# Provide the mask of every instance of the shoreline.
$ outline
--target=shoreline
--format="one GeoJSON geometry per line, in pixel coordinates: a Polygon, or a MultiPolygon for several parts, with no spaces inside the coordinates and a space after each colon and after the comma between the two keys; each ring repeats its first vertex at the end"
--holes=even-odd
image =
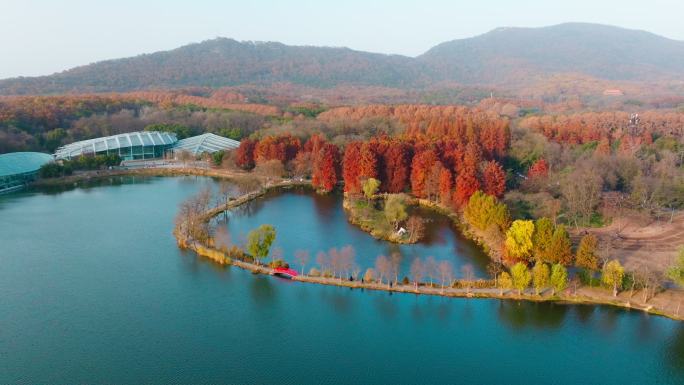
{"type": "MultiPolygon", "coordinates": [[[[316,277],[305,275],[298,275],[291,280],[307,283],[332,286],[367,289],[380,291],[461,298],[478,298],[518,300],[537,302],[553,302],[563,304],[585,304],[614,306],[624,309],[633,309],[679,321],[684,321],[684,306],[676,311],[668,310],[669,301],[663,305],[655,302],[656,297],[676,296],[680,304],[684,305],[684,291],[667,289],[657,294],[646,302],[638,301],[641,292],[631,293],[628,298],[624,298],[631,292],[623,290],[617,297],[613,297],[609,291],[594,287],[579,286],[572,294],[570,287],[561,292],[550,296],[550,290],[545,288],[540,295],[533,294],[535,289],[527,288],[522,295],[517,295],[513,289],[504,290],[502,295],[499,288],[473,288],[469,289],[455,288],[427,287],[423,284],[416,289],[414,284],[404,285],[399,283],[390,287],[386,284],[341,280],[337,278],[316,277]]],[[[222,265],[233,265],[256,274],[263,274],[272,275],[274,270],[269,267],[255,264],[230,258],[223,252],[207,245],[200,245],[196,243],[186,248],[193,250],[197,255],[208,258],[222,265]]],[[[291,187],[295,185],[291,180],[265,189],[258,194],[250,193],[209,211],[215,214],[206,218],[210,219],[216,214],[235,207],[264,195],[269,189],[283,187],[291,187]]],[[[431,202],[416,198],[412,198],[410,203],[436,211],[447,216],[457,226],[462,226],[458,215],[448,211],[439,205],[431,202]]],[[[477,242],[477,238],[469,235],[461,228],[465,236],[477,242]]],[[[454,281],[463,283],[467,281],[454,281]]],[[[474,284],[478,281],[470,281],[474,284]]]]}
{"type": "MultiPolygon", "coordinates": [[[[386,283],[353,281],[343,279],[327,277],[317,277],[306,275],[297,275],[290,280],[305,283],[359,289],[364,289],[394,293],[438,296],[456,298],[493,299],[538,302],[551,302],[566,305],[591,305],[612,306],[627,310],[638,310],[649,314],[661,316],[678,321],[684,321],[684,308],[677,314],[654,304],[644,303],[638,300],[642,292],[635,292],[631,294],[627,291],[621,292],[617,297],[613,297],[607,290],[591,287],[578,287],[575,294],[572,288],[567,288],[561,292],[552,295],[550,289],[545,289],[538,295],[534,294],[534,289],[528,288],[519,296],[515,289],[506,289],[502,291],[498,288],[473,288],[469,289],[449,287],[442,288],[438,285],[429,286],[423,283],[419,285],[417,291],[414,284],[396,284],[391,287],[386,283]]],[[[194,252],[199,256],[224,266],[232,265],[255,274],[272,275],[275,270],[265,265],[260,265],[231,258],[221,251],[209,246],[194,243],[185,248],[194,252]]],[[[460,287],[468,281],[458,280],[460,287]]],[[[680,299],[684,300],[684,293],[678,292],[680,299]]],[[[675,294],[673,290],[668,290],[671,294],[675,294]]],[[[655,296],[663,296],[664,292],[655,296]]]]}
{"type": "MultiPolygon", "coordinates": [[[[504,290],[502,295],[499,288],[473,288],[469,290],[460,288],[448,288],[420,286],[417,291],[414,284],[404,285],[400,283],[391,287],[386,284],[341,280],[337,278],[314,277],[306,275],[300,275],[292,279],[296,281],[313,284],[420,295],[428,295],[459,298],[479,298],[509,300],[522,300],[536,302],[553,302],[561,304],[583,304],[612,306],[624,309],[633,309],[679,321],[684,321],[684,291],[667,289],[657,294],[647,302],[640,301],[641,292],[632,293],[624,291],[614,298],[608,291],[599,288],[580,286],[574,295],[569,288],[552,296],[548,289],[540,295],[532,294],[534,289],[529,288],[520,296],[513,290],[504,290]],[[674,297],[682,304],[679,313],[668,308],[669,302],[659,303],[665,296],[674,297]]],[[[116,176],[140,175],[147,176],[203,176],[228,179],[250,176],[258,177],[245,172],[241,172],[207,168],[140,168],[142,169],[108,170],[89,172],[59,178],[39,180],[31,184],[31,187],[59,186],[116,176]]],[[[203,257],[221,265],[232,265],[256,274],[270,274],[274,271],[267,266],[258,265],[230,258],[223,252],[207,245],[193,244],[183,247],[178,239],[179,247],[188,249],[203,257]]],[[[220,213],[259,198],[274,189],[285,189],[300,186],[311,186],[310,181],[281,180],[267,185],[257,191],[251,192],[209,210],[206,214],[207,221],[220,213]]],[[[433,202],[412,198],[411,203],[434,210],[450,218],[455,225],[461,227],[460,220],[456,214],[447,211],[433,202]]],[[[477,242],[477,237],[473,237],[461,228],[463,235],[477,242]]]]}
{"type": "MultiPolygon", "coordinates": [[[[142,168],[111,170],[107,170],[87,171],[72,175],[53,178],[38,179],[29,184],[29,187],[54,187],[68,185],[85,181],[94,181],[109,177],[139,175],[146,176],[203,176],[215,178],[233,179],[248,176],[253,176],[246,172],[234,171],[220,169],[188,167],[171,167],[165,168],[151,167],[149,168],[142,168]]],[[[257,175],[253,177],[259,178],[257,175]]]]}

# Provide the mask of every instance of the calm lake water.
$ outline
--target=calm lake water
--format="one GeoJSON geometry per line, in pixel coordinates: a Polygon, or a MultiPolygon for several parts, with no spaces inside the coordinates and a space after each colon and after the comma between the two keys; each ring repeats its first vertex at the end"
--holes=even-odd
{"type": "Polygon", "coordinates": [[[218,215],[218,225],[226,228],[233,243],[244,244],[248,232],[262,224],[267,223],[275,227],[277,235],[272,249],[280,249],[284,259],[296,269],[301,270],[294,257],[296,250],[307,250],[310,255],[309,267],[313,266],[318,252],[351,245],[355,251],[355,262],[360,268],[361,276],[367,268],[374,266],[377,256],[382,255],[389,256],[397,252],[402,256],[400,265],[401,271],[400,277],[409,275],[410,265],[414,258],[433,256],[437,262],[444,260],[451,260],[456,276],[461,274],[460,268],[465,265],[472,265],[477,276],[486,277],[487,257],[476,244],[462,237],[448,218],[428,210],[419,210],[421,217],[426,219],[425,239],[420,244],[400,245],[375,239],[365,232],[348,222],[342,204],[341,194],[319,195],[307,189],[300,188],[281,192],[271,192],[263,199],[255,200],[234,210],[229,211],[226,216],[218,215]]]}
{"type": "MultiPolygon", "coordinates": [[[[24,192],[0,197],[0,383],[245,383],[332,384],[355,383],[447,383],[681,384],[684,377],[684,325],[667,319],[606,307],[541,304],[508,301],[454,299],[374,292],[302,284],[248,273],[235,268],[218,266],[177,250],[171,231],[177,204],[212,180],[193,178],[125,178],[125,184],[114,180],[95,187],[53,192],[24,192]]],[[[345,230],[337,209],[323,200],[288,194],[265,200],[252,209],[254,216],[279,226],[279,235],[292,232],[311,239],[311,249],[355,244],[358,259],[383,247],[367,237],[345,230]],[[296,203],[297,211],[288,219],[288,209],[296,203]]],[[[467,259],[467,247],[448,237],[437,248],[457,252],[454,263],[467,259]]],[[[254,224],[240,212],[228,221],[230,226],[254,224]]],[[[282,249],[289,248],[286,239],[280,238],[282,249]]]]}

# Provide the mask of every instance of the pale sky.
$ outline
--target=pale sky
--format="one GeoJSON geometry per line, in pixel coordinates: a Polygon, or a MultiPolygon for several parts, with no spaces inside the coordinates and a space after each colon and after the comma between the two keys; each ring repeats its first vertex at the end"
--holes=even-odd
{"type": "Polygon", "coordinates": [[[474,36],[502,26],[538,27],[573,21],[607,24],[648,31],[677,40],[684,40],[684,0],[467,0],[340,0],[333,3],[322,0],[196,0],[190,1],[168,0],[118,0],[106,2],[99,0],[2,0],[0,4],[0,78],[45,75],[97,61],[159,51],[220,36],[244,40],[275,41],[296,45],[344,46],[359,50],[415,56],[444,41],[474,36]]]}

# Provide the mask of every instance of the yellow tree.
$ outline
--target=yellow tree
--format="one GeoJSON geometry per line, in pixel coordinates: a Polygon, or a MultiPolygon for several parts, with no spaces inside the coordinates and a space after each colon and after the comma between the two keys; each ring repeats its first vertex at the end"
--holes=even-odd
{"type": "Polygon", "coordinates": [[[509,273],[507,272],[502,272],[499,276],[498,281],[498,285],[500,289],[500,295],[503,295],[503,291],[511,289],[513,286],[513,282],[511,277],[509,273]]]}
{"type": "Polygon", "coordinates": [[[380,186],[381,182],[378,180],[374,178],[369,178],[364,181],[363,180],[362,188],[365,196],[368,200],[370,203],[370,200],[374,197],[378,190],[380,186]]]}
{"type": "Polygon", "coordinates": [[[622,288],[622,286],[624,275],[624,269],[618,260],[611,260],[604,265],[601,278],[602,283],[607,286],[612,288],[614,297],[617,296],[618,290],[622,288]]]}
{"type": "Polygon", "coordinates": [[[549,283],[550,275],[550,271],[548,265],[542,262],[538,261],[534,266],[532,272],[534,288],[535,288],[535,294],[539,295],[541,290],[547,287],[549,283]]]}
{"type": "Polygon", "coordinates": [[[593,280],[594,272],[599,269],[599,258],[597,254],[597,247],[598,241],[597,237],[592,234],[588,234],[583,237],[580,242],[576,254],[575,261],[575,265],[585,271],[588,277],[590,282],[593,280]]]}
{"type": "Polygon", "coordinates": [[[533,246],[532,238],[534,231],[534,223],[529,220],[516,220],[511,225],[511,226],[506,233],[506,237],[505,246],[510,256],[520,259],[528,259],[533,246]]]}
{"type": "Polygon", "coordinates": [[[521,295],[523,290],[527,288],[532,280],[532,276],[526,264],[521,262],[517,262],[511,269],[511,273],[513,285],[518,291],[518,295],[521,295]]]}
{"type": "Polygon", "coordinates": [[[567,270],[564,266],[559,263],[554,264],[551,270],[551,282],[553,289],[553,295],[564,290],[567,286],[567,278],[568,274],[567,270]]]}

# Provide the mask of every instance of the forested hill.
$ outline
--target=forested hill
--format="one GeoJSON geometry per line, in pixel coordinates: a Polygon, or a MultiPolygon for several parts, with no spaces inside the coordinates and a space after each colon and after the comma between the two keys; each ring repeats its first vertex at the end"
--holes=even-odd
{"type": "Polygon", "coordinates": [[[395,55],[385,55],[356,51],[346,48],[313,47],[309,46],[290,46],[273,42],[239,42],[232,39],[219,38],[188,45],[176,49],[122,59],[110,60],[74,68],[54,75],[38,77],[0,80],[0,94],[36,94],[70,92],[100,92],[137,90],[155,88],[173,88],[191,86],[205,86],[214,87],[247,84],[270,84],[284,82],[324,87],[343,84],[403,86],[420,75],[413,71],[411,58],[395,55]]]}
{"type": "Polygon", "coordinates": [[[416,58],[369,53],[343,48],[292,46],[276,43],[239,42],[231,39],[219,38],[166,51],[86,65],[48,76],[0,80],[0,94],[39,94],[73,92],[101,92],[196,86],[218,87],[227,85],[290,83],[319,87],[342,85],[384,86],[410,88],[453,82],[475,85],[520,85],[538,81],[540,77],[561,74],[572,74],[608,80],[646,81],[680,79],[684,78],[684,42],[672,40],[646,32],[592,24],[571,23],[541,28],[500,28],[480,36],[443,43],[416,58]]]}
{"type": "Polygon", "coordinates": [[[600,79],[614,80],[645,81],[680,79],[684,73],[684,42],[669,39],[647,32],[595,24],[570,23],[542,28],[500,28],[473,38],[450,41],[436,46],[417,59],[432,69],[432,80],[445,80],[469,83],[502,83],[507,84],[528,81],[535,76],[568,73],[580,74],[600,79]]]}

